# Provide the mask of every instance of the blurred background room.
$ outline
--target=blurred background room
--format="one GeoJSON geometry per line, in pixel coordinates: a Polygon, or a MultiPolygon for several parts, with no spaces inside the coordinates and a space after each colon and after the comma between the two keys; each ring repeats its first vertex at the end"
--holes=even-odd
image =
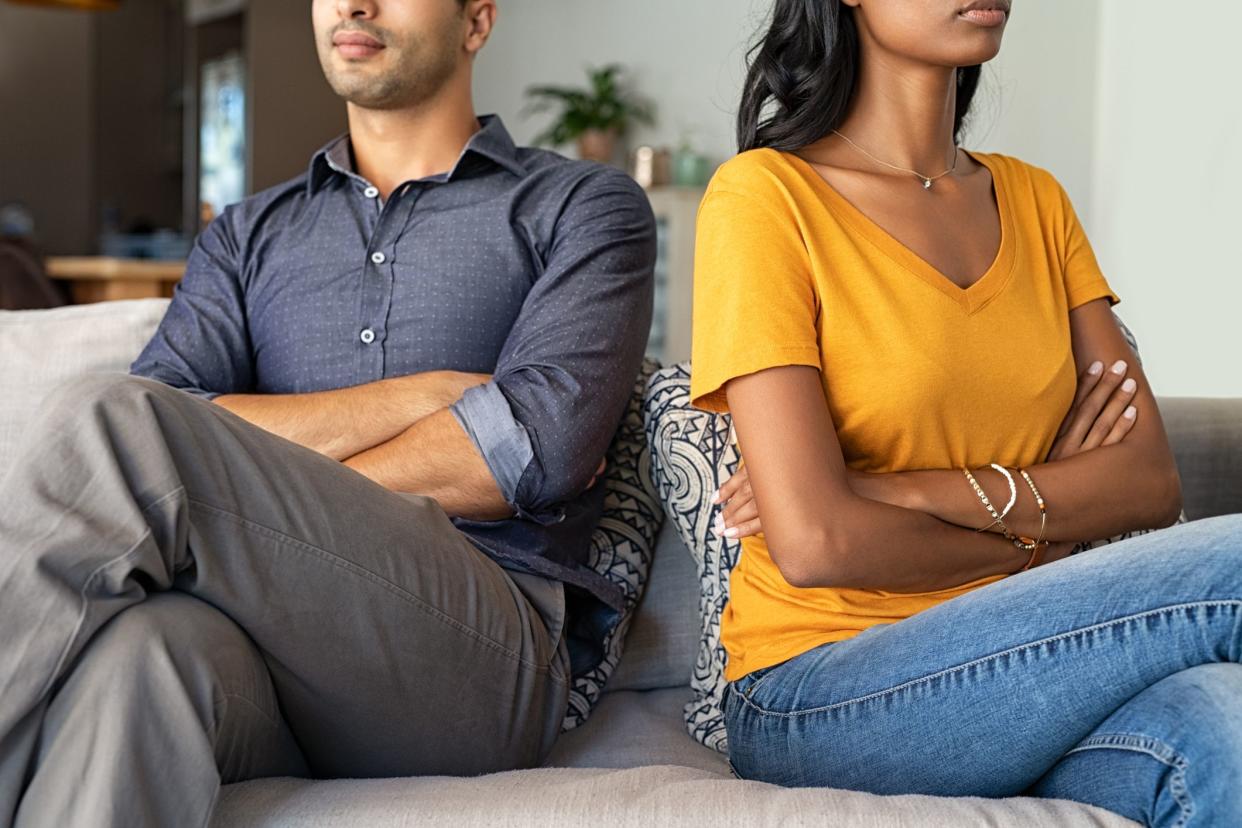
{"type": "MultiPolygon", "coordinates": [[[[323,80],[314,49],[307,0],[0,0],[0,299],[10,308],[172,294],[194,234],[227,205],[303,172],[313,152],[345,129],[345,109],[323,80]]],[[[1182,13],[1157,0],[1017,0],[1000,57],[985,69],[965,146],[1010,154],[1051,170],[1069,192],[1107,276],[1123,300],[1117,310],[1139,339],[1148,376],[1160,395],[1241,397],[1242,264],[1232,245],[1241,220],[1242,54],[1233,42],[1242,26],[1242,3],[1207,0],[1182,13]]],[[[747,49],[769,7],[767,0],[501,0],[498,29],[477,63],[475,91],[479,113],[498,112],[519,143],[538,142],[626,167],[647,189],[662,227],[656,317],[649,350],[667,364],[688,358],[694,212],[711,171],[734,152],[733,126],[747,49]]]]}

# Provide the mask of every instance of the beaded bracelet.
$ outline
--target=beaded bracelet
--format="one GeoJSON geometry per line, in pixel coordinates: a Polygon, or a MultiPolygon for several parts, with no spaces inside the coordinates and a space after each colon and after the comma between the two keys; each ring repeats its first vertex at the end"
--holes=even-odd
{"type": "Polygon", "coordinates": [[[1041,544],[1037,544],[1027,562],[1019,571],[1025,571],[1039,565],[1042,561],[1043,552],[1047,549],[1048,545],[1046,542],[1041,544]]]}
{"type": "Polygon", "coordinates": [[[999,523],[1003,534],[1008,539],[1012,539],[1014,536],[1003,522],[1003,518],[1009,513],[1016,501],[1016,486],[1010,473],[1002,466],[994,463],[990,466],[1001,472],[1007,479],[1010,489],[1010,498],[1002,513],[997,513],[986,493],[968,468],[963,467],[962,471],[986,509],[993,518],[992,522],[985,526],[975,530],[977,532],[987,531],[999,523]]]}
{"type": "Polygon", "coordinates": [[[1025,550],[1035,550],[1043,541],[1046,532],[1047,514],[1046,503],[1042,497],[1029,474],[1024,469],[1018,468],[1019,474],[1023,477],[1034,496],[1041,515],[1041,526],[1039,535],[1036,539],[1020,538],[1013,539],[1013,543],[1019,548],[1025,550]]]}

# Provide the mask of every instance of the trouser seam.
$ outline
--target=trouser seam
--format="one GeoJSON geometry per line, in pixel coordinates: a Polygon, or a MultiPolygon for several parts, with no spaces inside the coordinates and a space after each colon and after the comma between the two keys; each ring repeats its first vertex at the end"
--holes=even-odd
{"type": "MultiPolygon", "coordinates": [[[[39,694],[39,698],[46,697],[50,692],[51,687],[63,671],[65,661],[80,631],[90,603],[85,595],[101,573],[115,565],[132,557],[142,544],[152,533],[149,525],[139,538],[123,553],[101,564],[91,572],[79,590],[80,605],[78,615],[73,627],[52,670],[39,694]]],[[[140,513],[144,515],[151,509],[174,497],[184,493],[184,487],[180,487],[141,508],[140,513]]]]}
{"type": "Polygon", "coordinates": [[[373,572],[327,550],[216,506],[191,497],[189,503],[233,521],[248,530],[290,547],[313,554],[328,563],[373,583],[431,617],[507,658],[541,673],[549,672],[549,665],[541,665],[526,658],[452,617],[401,587],[373,572]]]}
{"type": "Polygon", "coordinates": [[[1125,750],[1143,754],[1173,769],[1168,788],[1181,809],[1181,815],[1173,828],[1186,825],[1194,812],[1194,806],[1186,784],[1186,775],[1190,764],[1188,759],[1162,740],[1147,735],[1122,733],[1095,733],[1065,754],[1067,756],[1079,752],[1106,749],[1125,750]]]}
{"type": "Polygon", "coordinates": [[[221,709],[227,710],[230,703],[234,700],[242,702],[266,719],[270,725],[279,729],[282,721],[271,713],[265,710],[248,697],[242,694],[229,692],[219,693],[217,701],[213,703],[213,715],[218,722],[221,718],[221,709]]]}
{"type": "Polygon", "coordinates": [[[1205,601],[1187,602],[1160,607],[1080,628],[1019,645],[914,679],[888,688],[851,699],[805,710],[777,711],[767,709],[754,702],[747,694],[737,693],[739,701],[761,714],[769,717],[791,718],[828,712],[863,702],[888,696],[909,688],[929,683],[938,678],[950,675],[1018,653],[1053,642],[1073,637],[1080,637],[1089,633],[1150,616],[1164,614],[1183,609],[1195,609],[1213,606],[1223,606],[1237,610],[1242,604],[1242,600],[1232,599],[1221,599],[1205,601]]]}

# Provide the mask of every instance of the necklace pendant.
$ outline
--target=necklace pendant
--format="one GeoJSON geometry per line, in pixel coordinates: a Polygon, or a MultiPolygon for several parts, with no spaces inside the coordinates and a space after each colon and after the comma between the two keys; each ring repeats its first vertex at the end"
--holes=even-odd
{"type": "Polygon", "coordinates": [[[933,183],[931,179],[924,179],[923,184],[924,189],[930,189],[933,183]]]}

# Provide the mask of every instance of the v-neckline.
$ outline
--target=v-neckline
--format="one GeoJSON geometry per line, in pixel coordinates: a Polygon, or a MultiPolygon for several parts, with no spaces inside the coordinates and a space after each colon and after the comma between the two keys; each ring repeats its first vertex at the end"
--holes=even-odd
{"type": "Polygon", "coordinates": [[[970,286],[963,288],[921,256],[908,247],[847,199],[807,161],[792,153],[778,152],[791,160],[822,196],[824,204],[834,213],[905,269],[961,306],[967,314],[974,314],[990,303],[1007,283],[1012,273],[1016,243],[1012,213],[1005,184],[995,165],[982,154],[963,149],[972,159],[989,170],[1001,231],[1000,241],[992,263],[970,286]]]}

